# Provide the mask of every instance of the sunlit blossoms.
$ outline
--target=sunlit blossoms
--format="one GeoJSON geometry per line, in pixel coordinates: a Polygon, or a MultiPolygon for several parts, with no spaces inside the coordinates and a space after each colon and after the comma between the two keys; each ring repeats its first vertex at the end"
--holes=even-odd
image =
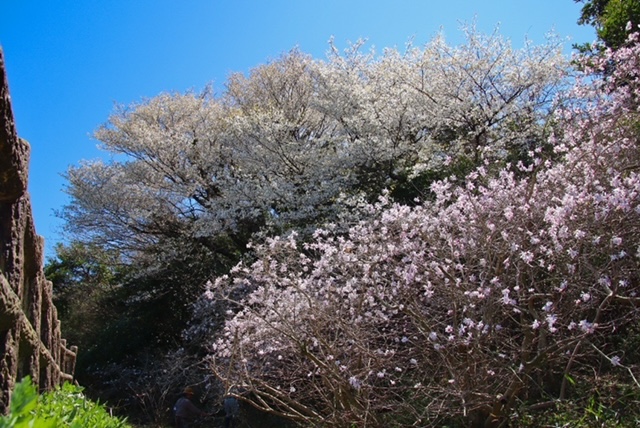
{"type": "Polygon", "coordinates": [[[553,98],[566,83],[567,63],[556,40],[550,39],[547,44],[516,49],[498,35],[484,36],[469,27],[466,43],[451,48],[440,35],[423,48],[409,47],[403,53],[391,48],[378,55],[364,52],[360,43],[341,53],[334,47],[326,60],[316,60],[295,50],[246,74],[233,74],[218,97],[210,87],[200,93],[166,94],[117,110],[95,135],[104,148],[115,155],[112,163],[88,163],[68,170],[70,203],[63,212],[70,233],[134,254],[147,251],[164,240],[197,243],[218,251],[217,238],[228,233],[243,251],[246,236],[258,230],[278,233],[291,227],[306,233],[325,222],[347,217],[355,221],[362,215],[362,201],[373,201],[385,187],[404,202],[430,194],[424,182],[453,172],[459,175],[486,160],[496,161],[520,156],[540,146],[551,116],[553,98]]]}
{"type": "MultiPolygon", "coordinates": [[[[246,389],[255,405],[310,424],[337,426],[384,426],[389,419],[400,426],[439,426],[444,419],[458,417],[468,421],[507,420],[517,404],[546,397],[565,398],[569,392],[568,380],[576,373],[594,374],[601,368],[589,366],[605,356],[611,368],[619,367],[621,351],[611,336],[623,334],[638,321],[640,236],[640,152],[638,147],[639,48],[637,44],[581,64],[585,74],[568,93],[558,97],[554,134],[548,135],[537,116],[524,128],[500,128],[488,123],[451,142],[453,156],[476,149],[479,162],[464,179],[453,177],[434,182],[429,189],[434,198],[409,206],[393,202],[388,192],[366,208],[370,215],[347,229],[331,224],[317,230],[310,240],[292,234],[270,239],[256,248],[256,262],[239,265],[228,275],[215,279],[200,306],[226,295],[238,305],[210,346],[213,371],[225,382],[246,389]],[[508,144],[519,139],[537,140],[523,158],[512,161],[500,155],[508,144]]],[[[424,101],[440,91],[459,90],[467,109],[482,118],[492,111],[496,118],[506,111],[483,104],[481,99],[463,96],[465,84],[474,81],[473,67],[455,68],[456,50],[442,47],[438,39],[423,52],[410,52],[405,63],[396,52],[375,63],[360,100],[371,100],[382,90],[394,103],[364,103],[374,113],[360,120],[344,115],[345,129],[358,145],[388,139],[379,121],[420,129],[435,115],[444,123],[455,120],[465,110],[424,101]],[[444,56],[423,66],[425,83],[441,66],[461,80],[441,81],[427,92],[409,69],[432,50],[444,56]],[[373,76],[387,68],[386,83],[379,88],[373,76]]],[[[341,75],[342,93],[349,93],[360,56],[331,71],[341,75]]],[[[495,91],[491,99],[507,93],[499,87],[505,80],[526,77],[503,64],[499,76],[487,82],[495,91]]],[[[428,144],[414,156],[414,168],[436,160],[446,150],[428,144]]],[[[480,53],[478,62],[489,61],[491,43],[483,40],[471,50],[480,53]]],[[[357,108],[336,95],[329,100],[355,116],[357,108]]],[[[410,150],[406,140],[397,149],[410,150]]]]}

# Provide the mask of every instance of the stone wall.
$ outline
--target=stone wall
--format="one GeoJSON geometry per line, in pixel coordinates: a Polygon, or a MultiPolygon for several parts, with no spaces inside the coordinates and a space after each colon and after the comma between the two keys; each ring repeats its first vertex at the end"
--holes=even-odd
{"type": "Polygon", "coordinates": [[[17,136],[10,99],[3,54],[0,48],[0,357],[0,414],[5,414],[8,410],[10,394],[16,382],[28,375],[43,390],[48,390],[65,381],[73,379],[76,347],[67,348],[65,341],[61,338],[60,327],[56,310],[52,302],[52,284],[44,276],[43,267],[44,239],[36,234],[29,195],[27,189],[30,148],[27,142],[17,136]]]}

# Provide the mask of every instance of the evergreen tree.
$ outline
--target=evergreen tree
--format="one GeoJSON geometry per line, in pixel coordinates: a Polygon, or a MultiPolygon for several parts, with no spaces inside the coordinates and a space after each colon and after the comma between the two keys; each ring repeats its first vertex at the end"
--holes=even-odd
{"type": "MultiPolygon", "coordinates": [[[[640,23],[640,0],[575,0],[575,2],[584,3],[578,23],[582,25],[590,25],[595,28],[598,38],[607,47],[615,49],[619,48],[624,45],[627,41],[629,34],[637,30],[640,23]]],[[[586,51],[592,49],[589,44],[577,46],[580,50],[586,51]]]]}

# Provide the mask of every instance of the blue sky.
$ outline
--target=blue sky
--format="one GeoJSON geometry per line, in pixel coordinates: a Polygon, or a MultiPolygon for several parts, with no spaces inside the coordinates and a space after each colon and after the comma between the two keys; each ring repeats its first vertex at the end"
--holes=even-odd
{"type": "Polygon", "coordinates": [[[106,122],[115,104],[129,104],[165,92],[199,90],[210,82],[218,93],[223,91],[226,78],[231,72],[245,72],[295,47],[317,58],[324,58],[331,36],[340,48],[363,37],[378,50],[388,47],[403,48],[411,38],[414,45],[422,45],[442,29],[451,44],[461,43],[460,24],[475,21],[480,31],[491,32],[499,24],[501,34],[511,39],[515,47],[521,46],[526,37],[537,43],[543,42],[545,34],[552,30],[567,40],[566,51],[570,55],[572,43],[594,41],[594,29],[576,24],[581,5],[571,0],[388,0],[330,0],[326,1],[294,0],[84,0],[0,0],[0,43],[3,47],[18,134],[31,143],[30,190],[37,233],[45,237],[47,257],[53,257],[55,243],[62,241],[61,222],[53,213],[67,203],[62,175],[70,165],[78,165],[80,161],[104,156],[91,135],[98,126],[106,122]]]}

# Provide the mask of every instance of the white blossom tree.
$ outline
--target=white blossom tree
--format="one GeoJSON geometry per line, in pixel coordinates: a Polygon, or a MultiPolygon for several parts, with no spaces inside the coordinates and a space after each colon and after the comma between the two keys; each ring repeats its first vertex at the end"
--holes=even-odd
{"type": "Polygon", "coordinates": [[[334,47],[326,60],[315,60],[295,50],[251,71],[249,75],[232,74],[222,95],[215,97],[209,89],[201,93],[165,94],[116,111],[95,136],[114,156],[110,163],[90,162],[68,170],[70,203],[62,213],[72,234],[133,253],[144,251],[165,240],[178,237],[203,243],[216,252],[222,247],[211,238],[226,235],[242,250],[247,235],[267,226],[275,232],[292,228],[309,230],[352,210],[354,201],[364,195],[373,201],[383,187],[407,201],[424,194],[424,172],[449,173],[452,165],[465,164],[467,170],[487,159],[505,159],[514,153],[535,148],[550,115],[551,99],[566,80],[567,65],[557,42],[517,50],[498,35],[483,36],[470,27],[465,44],[450,48],[441,36],[423,48],[409,47],[403,54],[392,48],[379,55],[362,53],[360,44],[342,54],[334,47]]]}
{"type": "MultiPolygon", "coordinates": [[[[618,348],[616,339],[638,323],[640,239],[640,153],[639,148],[640,48],[637,43],[582,63],[585,80],[577,82],[568,99],[575,99],[556,112],[557,131],[543,142],[554,147],[550,154],[539,144],[527,153],[528,161],[503,166],[499,149],[531,132],[541,137],[537,117],[521,128],[466,124],[473,151],[479,134],[503,142],[481,149],[483,163],[461,180],[453,178],[432,183],[435,200],[410,207],[392,202],[386,193],[370,209],[371,217],[350,228],[347,234],[335,232],[331,226],[318,230],[308,243],[295,234],[271,239],[257,248],[257,262],[240,266],[212,282],[196,309],[203,322],[188,333],[210,334],[212,370],[227,384],[248,392],[242,397],[258,407],[313,426],[438,426],[455,420],[479,426],[505,426],[518,407],[552,402],[568,397],[572,376],[596,376],[615,369],[640,387],[634,375],[640,361],[625,361],[625,349],[618,348]],[[213,314],[221,315],[217,303],[224,295],[239,308],[229,313],[222,335],[207,330],[206,319],[213,314]],[[603,69],[614,70],[601,78],[603,69]]],[[[360,139],[365,129],[374,129],[372,117],[381,118],[385,105],[366,104],[378,114],[344,128],[360,139]]],[[[513,74],[505,65],[498,78],[487,78],[488,87],[496,91],[485,99],[509,99],[508,90],[496,88],[513,74]]],[[[464,104],[480,117],[508,117],[512,114],[474,100],[464,104]]],[[[486,94],[466,65],[461,72],[480,97],[486,94]]],[[[401,124],[402,105],[395,104],[387,113],[401,124]]],[[[450,85],[441,89],[465,93],[461,87],[450,85]]],[[[444,115],[453,119],[463,111],[445,111],[444,115]]],[[[375,65],[376,71],[384,68],[389,56],[375,65]]],[[[522,121],[519,110],[512,117],[522,121]]],[[[343,104],[344,110],[359,108],[343,104]]],[[[364,79],[370,86],[377,80],[364,79]]]]}

